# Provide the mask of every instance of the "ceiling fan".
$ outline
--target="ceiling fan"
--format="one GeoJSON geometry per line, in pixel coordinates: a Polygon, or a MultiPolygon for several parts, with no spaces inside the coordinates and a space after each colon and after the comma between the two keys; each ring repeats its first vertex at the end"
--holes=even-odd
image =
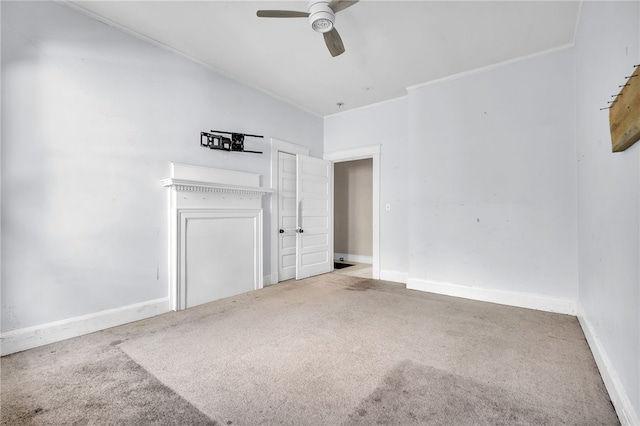
{"type": "Polygon", "coordinates": [[[345,49],[341,38],[334,25],[335,19],[335,14],[357,3],[358,1],[333,0],[331,1],[311,1],[308,8],[308,12],[283,10],[258,10],[256,16],[266,18],[309,18],[312,29],[318,32],[323,33],[325,42],[330,53],[334,57],[344,53],[345,49]]]}

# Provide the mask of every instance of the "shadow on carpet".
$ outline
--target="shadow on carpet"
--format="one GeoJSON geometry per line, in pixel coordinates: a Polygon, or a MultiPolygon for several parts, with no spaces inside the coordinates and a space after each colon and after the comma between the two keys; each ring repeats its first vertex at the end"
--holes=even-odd
{"type": "Polygon", "coordinates": [[[40,382],[38,392],[26,391],[27,385],[17,392],[6,392],[3,388],[1,424],[14,426],[31,425],[71,425],[75,426],[96,425],[203,425],[214,426],[227,424],[213,421],[188,402],[159,381],[115,346],[121,342],[115,340],[110,348],[98,355],[100,359],[93,362],[83,362],[66,369],[59,377],[63,381],[47,380],[40,382]]]}
{"type": "MultiPolygon", "coordinates": [[[[537,401],[526,401],[503,389],[478,382],[474,380],[445,372],[425,365],[421,365],[408,361],[404,361],[386,375],[379,387],[356,408],[344,425],[403,425],[410,424],[433,425],[514,425],[567,424],[567,419],[562,418],[561,413],[554,413],[559,407],[540,407],[537,401]]],[[[594,419],[589,419],[597,423],[588,422],[583,424],[607,424],[594,419]]]]}

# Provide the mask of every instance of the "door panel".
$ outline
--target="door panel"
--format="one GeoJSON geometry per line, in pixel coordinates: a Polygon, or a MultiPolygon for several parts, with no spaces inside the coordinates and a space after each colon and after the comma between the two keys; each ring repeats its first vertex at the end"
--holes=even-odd
{"type": "Polygon", "coordinates": [[[309,209],[324,210],[328,209],[329,204],[327,199],[312,199],[308,198],[304,200],[303,200],[305,209],[309,209]]]}
{"type": "Polygon", "coordinates": [[[292,255],[286,255],[282,257],[283,265],[283,266],[287,267],[291,267],[295,268],[296,264],[296,255],[294,254],[290,254],[292,255]]]}
{"type": "Polygon", "coordinates": [[[320,215],[323,213],[313,212],[308,212],[308,216],[302,218],[301,225],[303,229],[307,230],[310,228],[324,228],[328,227],[328,217],[320,215]]]}
{"type": "Polygon", "coordinates": [[[315,266],[327,262],[327,251],[317,251],[319,252],[303,253],[301,257],[301,261],[306,265],[315,266]]]}
{"type": "Polygon", "coordinates": [[[279,182],[278,203],[278,216],[279,230],[283,231],[278,234],[279,262],[279,281],[291,279],[296,276],[296,231],[297,219],[296,188],[297,182],[296,178],[297,170],[296,155],[280,152],[278,154],[278,178],[279,182]]]}
{"type": "Polygon", "coordinates": [[[297,243],[297,259],[296,278],[300,279],[329,272],[333,269],[333,233],[332,210],[333,166],[331,162],[304,156],[297,156],[297,222],[298,226],[297,243]]]}
{"type": "Polygon", "coordinates": [[[324,245],[328,244],[328,240],[327,235],[321,234],[317,234],[319,235],[308,235],[304,238],[302,242],[303,248],[318,246],[324,245]]]}
{"type": "MultiPolygon", "coordinates": [[[[291,229],[295,234],[296,224],[297,220],[295,215],[293,216],[283,217],[281,223],[280,229],[291,229]]],[[[284,235],[281,236],[284,237],[284,235]]]]}

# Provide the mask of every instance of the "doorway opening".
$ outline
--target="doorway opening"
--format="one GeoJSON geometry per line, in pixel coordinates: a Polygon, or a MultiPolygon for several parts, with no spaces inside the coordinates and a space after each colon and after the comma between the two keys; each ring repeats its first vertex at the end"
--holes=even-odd
{"type": "MultiPolygon", "coordinates": [[[[380,278],[380,203],[379,199],[380,187],[380,144],[362,147],[325,153],[324,159],[334,162],[334,181],[336,181],[336,170],[340,169],[342,163],[349,163],[358,164],[358,160],[366,160],[361,165],[370,164],[369,180],[371,189],[361,189],[371,194],[368,199],[360,202],[360,209],[364,209],[371,213],[370,220],[370,225],[366,224],[366,228],[370,229],[370,243],[366,244],[370,246],[370,255],[358,255],[358,253],[343,253],[338,249],[345,246],[335,245],[335,241],[344,236],[337,233],[344,233],[344,230],[336,229],[334,235],[334,253],[339,253],[333,257],[340,263],[353,263],[355,266],[337,270],[347,273],[353,271],[355,275],[362,273],[371,278],[376,279],[380,278]],[[368,202],[370,207],[362,206],[368,202]],[[369,268],[369,271],[357,272],[369,268]]],[[[344,208],[344,204],[335,193],[338,189],[336,185],[334,189],[334,224],[336,222],[335,209],[344,208]],[[337,207],[338,203],[343,203],[342,207],[337,207]]],[[[359,222],[358,226],[362,227],[363,223],[355,217],[349,220],[359,222]]],[[[364,172],[359,180],[363,180],[364,172]]]]}
{"type": "Polygon", "coordinates": [[[341,274],[373,279],[372,262],[373,264],[373,158],[367,158],[356,160],[334,163],[334,271],[341,274]]]}

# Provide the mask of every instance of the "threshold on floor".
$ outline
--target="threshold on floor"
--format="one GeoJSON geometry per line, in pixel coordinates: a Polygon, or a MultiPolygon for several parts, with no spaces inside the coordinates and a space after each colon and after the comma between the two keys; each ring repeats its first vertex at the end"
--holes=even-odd
{"type": "Polygon", "coordinates": [[[341,269],[346,268],[351,266],[355,266],[352,264],[345,263],[334,261],[334,269],[341,269]]]}

